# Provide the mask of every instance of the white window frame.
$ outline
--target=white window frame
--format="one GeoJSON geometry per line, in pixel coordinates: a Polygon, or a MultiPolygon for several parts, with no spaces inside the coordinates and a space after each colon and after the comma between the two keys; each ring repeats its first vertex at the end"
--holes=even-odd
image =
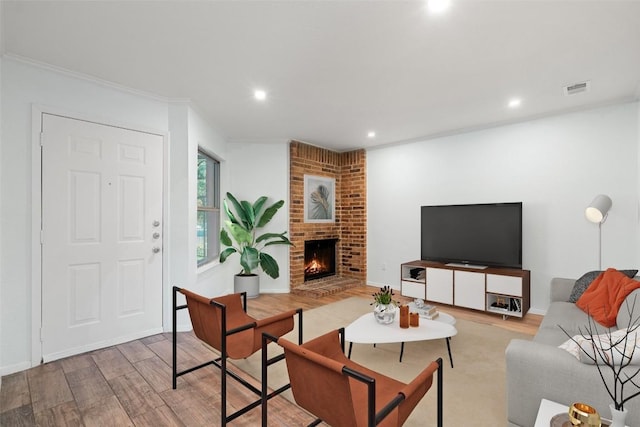
{"type": "Polygon", "coordinates": [[[197,266],[201,267],[217,260],[220,252],[220,162],[199,147],[198,152],[196,172],[197,187],[196,196],[197,211],[196,230],[196,254],[197,266]],[[200,191],[200,162],[204,160],[209,173],[206,174],[206,198],[208,203],[204,206],[201,202],[200,191]],[[204,228],[201,224],[201,215],[205,215],[204,222],[204,228]],[[205,250],[205,255],[201,256],[200,251],[205,250]]]}

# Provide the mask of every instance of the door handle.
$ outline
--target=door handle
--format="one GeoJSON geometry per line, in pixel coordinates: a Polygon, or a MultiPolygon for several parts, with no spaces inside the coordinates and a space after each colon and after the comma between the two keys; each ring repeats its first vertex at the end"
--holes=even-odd
{"type": "Polygon", "coordinates": [[[160,223],[158,220],[154,220],[156,221],[153,221],[152,225],[154,226],[152,227],[157,227],[161,224],[160,223]]]}
{"type": "Polygon", "coordinates": [[[153,247],[152,250],[153,253],[157,253],[160,252],[160,248],[158,247],[153,247]]]}
{"type": "Polygon", "coordinates": [[[161,236],[160,235],[158,232],[154,232],[156,233],[153,233],[152,237],[155,239],[157,239],[161,236]]]}

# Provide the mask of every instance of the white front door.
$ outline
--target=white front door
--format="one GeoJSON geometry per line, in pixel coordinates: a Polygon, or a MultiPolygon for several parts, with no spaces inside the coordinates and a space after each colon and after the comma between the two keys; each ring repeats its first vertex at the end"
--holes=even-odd
{"type": "Polygon", "coordinates": [[[44,362],[158,333],[162,330],[162,206],[163,136],[47,114],[42,114],[42,349],[44,362]]]}

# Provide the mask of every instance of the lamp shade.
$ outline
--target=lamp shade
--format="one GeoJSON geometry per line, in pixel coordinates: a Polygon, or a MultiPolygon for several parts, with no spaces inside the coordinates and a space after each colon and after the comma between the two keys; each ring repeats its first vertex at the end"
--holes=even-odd
{"type": "Polygon", "coordinates": [[[597,195],[587,208],[586,207],[585,214],[586,218],[590,221],[596,223],[602,223],[604,220],[608,212],[612,206],[612,201],[610,197],[600,194],[602,195],[597,195]]]}

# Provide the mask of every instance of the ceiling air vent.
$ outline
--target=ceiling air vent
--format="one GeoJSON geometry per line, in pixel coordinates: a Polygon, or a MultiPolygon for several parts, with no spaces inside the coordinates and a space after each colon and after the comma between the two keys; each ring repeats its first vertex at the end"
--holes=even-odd
{"type": "Polygon", "coordinates": [[[581,82],[566,86],[563,89],[566,96],[574,95],[580,93],[585,92],[590,90],[590,81],[584,81],[586,82],[581,82]]]}

